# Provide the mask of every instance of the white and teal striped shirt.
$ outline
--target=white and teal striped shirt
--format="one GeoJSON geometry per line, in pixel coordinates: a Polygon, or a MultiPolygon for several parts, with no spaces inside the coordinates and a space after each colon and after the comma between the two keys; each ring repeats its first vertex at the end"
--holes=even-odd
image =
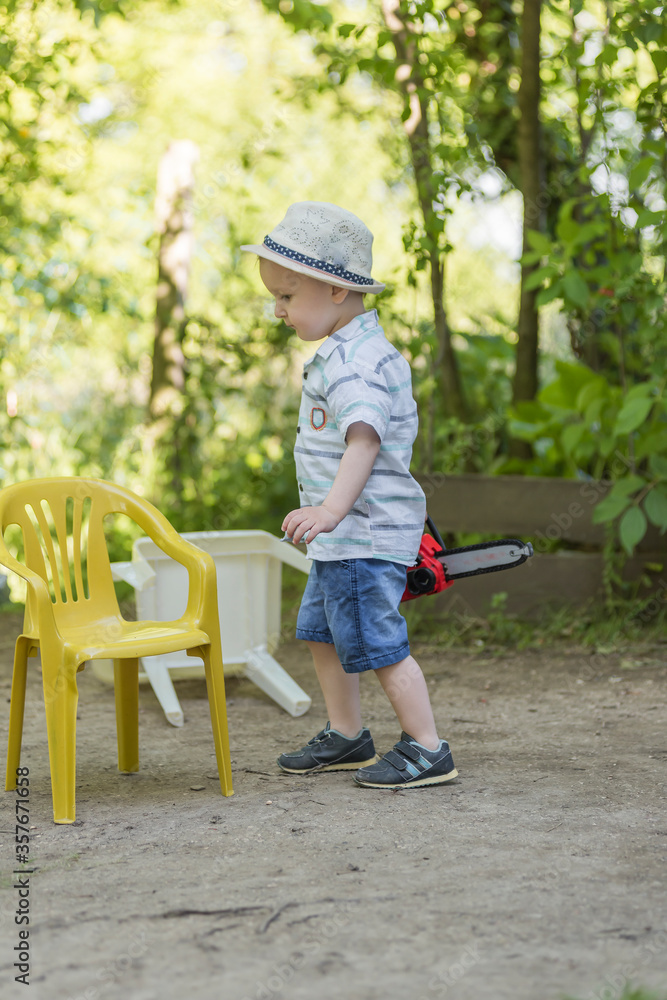
{"type": "Polygon", "coordinates": [[[308,558],[327,561],[354,558],[376,558],[414,565],[424,527],[426,497],[408,470],[418,424],[416,405],[412,395],[410,365],[388,341],[378,321],[375,309],[359,316],[327,338],[304,366],[299,423],[294,451],[301,506],[320,505],[331,488],[346,446],[345,439],[350,424],[361,421],[374,427],[382,444],[365,488],[351,510],[332,533],[320,533],[308,547],[308,558]]]}

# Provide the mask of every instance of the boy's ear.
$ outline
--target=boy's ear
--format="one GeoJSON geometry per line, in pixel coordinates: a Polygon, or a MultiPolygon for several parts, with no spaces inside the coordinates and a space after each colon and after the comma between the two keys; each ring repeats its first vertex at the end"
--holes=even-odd
{"type": "Polygon", "coordinates": [[[346,289],[339,286],[332,286],[332,301],[336,304],[342,304],[348,296],[349,289],[346,289]]]}

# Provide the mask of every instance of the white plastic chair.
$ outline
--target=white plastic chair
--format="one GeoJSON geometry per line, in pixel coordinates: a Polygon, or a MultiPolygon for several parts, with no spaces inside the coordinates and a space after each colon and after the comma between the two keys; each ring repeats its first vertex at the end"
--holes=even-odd
{"type": "MultiPolygon", "coordinates": [[[[272,656],[281,638],[281,581],[283,564],[288,564],[307,574],[312,562],[291,543],[284,543],[270,533],[260,530],[183,533],[181,537],[212,555],[216,567],[225,675],[244,674],[292,716],[300,716],[310,708],[311,699],[272,656]]],[[[172,619],[184,604],[187,593],[187,575],[179,565],[167,559],[150,538],[140,538],[134,544],[131,562],[111,564],[114,578],[130,583],[136,590],[137,617],[157,620],[172,619]]],[[[183,714],[171,678],[201,676],[202,670],[184,655],[177,652],[142,658],[143,679],[148,678],[169,722],[177,727],[183,725],[183,714]]],[[[97,660],[93,667],[95,674],[105,680],[112,680],[111,665],[97,660]]]]}

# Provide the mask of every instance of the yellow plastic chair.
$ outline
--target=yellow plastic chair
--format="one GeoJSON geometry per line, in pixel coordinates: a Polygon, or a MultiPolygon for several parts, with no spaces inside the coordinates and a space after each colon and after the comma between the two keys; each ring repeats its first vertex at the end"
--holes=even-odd
{"type": "Polygon", "coordinates": [[[14,484],[0,491],[0,564],[26,580],[28,587],[23,631],[16,643],[10,712],[6,791],[16,788],[16,770],[20,762],[28,657],[41,653],[54,815],[55,823],[72,823],[75,819],[75,749],[78,694],[76,675],[90,659],[105,658],[114,660],[115,693],[119,771],[138,771],[138,657],[186,649],[189,655],[203,658],[222,795],[232,795],[232,786],[215,569],[213,557],[183,539],[157,509],[128,490],[101,480],[77,478],[51,478],[14,484]],[[162,550],[189,570],[189,593],[186,611],[180,620],[127,622],[121,616],[113,584],[103,522],[105,516],[116,513],[128,515],[162,550]],[[24,540],[25,566],[9,553],[3,537],[9,524],[20,525],[24,540]]]}

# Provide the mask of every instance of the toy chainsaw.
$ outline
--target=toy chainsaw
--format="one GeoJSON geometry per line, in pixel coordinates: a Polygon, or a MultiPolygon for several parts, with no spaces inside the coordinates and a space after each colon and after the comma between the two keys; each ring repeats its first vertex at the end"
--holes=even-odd
{"type": "Polygon", "coordinates": [[[427,516],[426,523],[431,535],[423,533],[416,565],[407,570],[407,585],[402,598],[402,602],[424,595],[437,593],[451,586],[456,579],[512,568],[520,565],[533,555],[533,546],[516,539],[503,539],[447,550],[431,518],[427,516]]]}

